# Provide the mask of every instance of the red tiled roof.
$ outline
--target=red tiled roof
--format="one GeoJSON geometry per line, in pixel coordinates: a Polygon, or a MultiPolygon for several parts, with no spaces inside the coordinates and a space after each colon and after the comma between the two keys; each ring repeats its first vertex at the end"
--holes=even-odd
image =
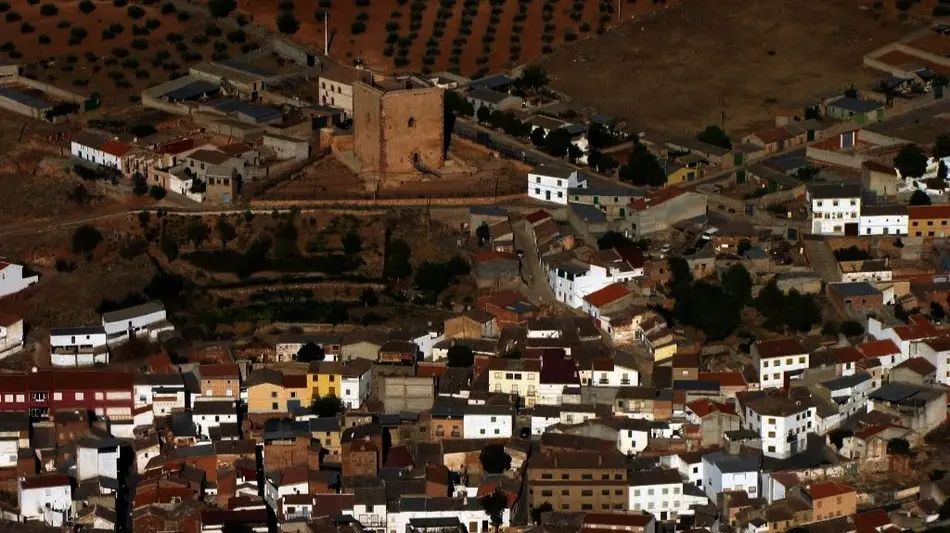
{"type": "Polygon", "coordinates": [[[22,320],[22,318],[18,316],[12,315],[13,314],[0,313],[0,326],[7,327],[11,326],[18,322],[22,320]]]}
{"type": "Polygon", "coordinates": [[[132,149],[132,147],[123,143],[113,140],[109,140],[103,144],[99,149],[103,152],[118,157],[122,157],[132,149]]]}
{"type": "Polygon", "coordinates": [[[877,533],[878,529],[892,524],[888,514],[882,509],[876,509],[871,511],[860,513],[855,516],[855,528],[858,533],[877,533]]]}
{"type": "Polygon", "coordinates": [[[539,209],[539,210],[524,216],[524,219],[533,225],[546,219],[551,218],[551,215],[543,209],[539,209]]]}
{"type": "Polygon", "coordinates": [[[657,190],[643,198],[639,198],[631,201],[630,206],[634,211],[642,211],[665,202],[688,192],[683,189],[672,187],[667,187],[662,189],[657,190]]]}
{"type": "Polygon", "coordinates": [[[832,352],[838,362],[843,364],[848,363],[855,363],[865,358],[865,355],[860,352],[857,348],[850,346],[845,347],[835,348],[832,352]]]}
{"type": "Polygon", "coordinates": [[[545,350],[542,354],[542,363],[540,375],[540,384],[562,384],[579,385],[579,373],[576,365],[574,359],[568,359],[563,356],[563,350],[545,350]]]}
{"type": "Polygon", "coordinates": [[[478,252],[474,254],[474,258],[475,262],[479,263],[496,260],[502,260],[517,261],[517,256],[513,253],[490,250],[488,251],[478,252]]]}
{"type": "Polygon", "coordinates": [[[867,168],[873,171],[880,172],[893,173],[895,169],[892,167],[879,162],[874,160],[866,160],[862,163],[862,167],[867,168]]]}
{"type": "Polygon", "coordinates": [[[158,153],[173,154],[178,154],[191,149],[195,147],[195,140],[188,138],[190,139],[183,139],[165,144],[158,148],[158,153]]]}
{"type": "Polygon", "coordinates": [[[742,373],[738,371],[732,372],[699,372],[698,377],[698,381],[711,381],[718,382],[721,387],[745,387],[748,385],[742,373]]]}
{"type": "Polygon", "coordinates": [[[783,357],[793,355],[805,354],[807,351],[798,338],[785,338],[762,341],[757,342],[755,346],[761,358],[768,358],[783,357]]]}
{"type": "Polygon", "coordinates": [[[307,374],[288,374],[283,376],[283,388],[307,388],[307,374]]]}
{"type": "Polygon", "coordinates": [[[934,219],[946,219],[950,218],[950,204],[937,204],[933,205],[922,205],[910,206],[907,208],[909,217],[909,220],[934,219]]]}
{"type": "Polygon", "coordinates": [[[880,340],[867,342],[858,346],[858,350],[862,352],[865,356],[872,357],[881,357],[889,355],[893,355],[901,353],[897,345],[890,339],[880,340]]]}
{"type": "Polygon", "coordinates": [[[202,380],[203,379],[229,378],[241,375],[238,365],[229,363],[217,363],[215,364],[205,364],[198,367],[199,374],[202,380]]]}
{"type": "Polygon", "coordinates": [[[686,404],[686,407],[701,418],[703,418],[713,412],[720,412],[730,414],[735,414],[735,410],[733,406],[727,404],[711,401],[707,399],[700,399],[686,404]]]}
{"type": "Polygon", "coordinates": [[[42,475],[37,475],[25,477],[21,482],[21,487],[25,489],[46,488],[50,487],[67,486],[71,484],[71,479],[68,475],[60,474],[40,474],[42,475]]]}
{"type": "Polygon", "coordinates": [[[896,366],[896,368],[905,368],[921,376],[926,376],[936,371],[935,366],[926,359],[922,357],[912,357],[896,366]]]}
{"type": "Polygon", "coordinates": [[[78,391],[131,391],[133,387],[133,374],[124,372],[89,370],[58,370],[40,370],[36,372],[28,373],[6,374],[0,375],[0,392],[27,392],[78,391]]]}
{"type": "Polygon", "coordinates": [[[849,493],[856,492],[852,486],[840,483],[829,482],[825,483],[815,484],[808,488],[809,496],[813,499],[822,499],[849,493]]]}
{"type": "Polygon", "coordinates": [[[631,294],[629,290],[621,284],[613,283],[584,297],[584,299],[593,306],[598,308],[620,299],[631,294]]]}
{"type": "Polygon", "coordinates": [[[615,248],[615,250],[622,259],[627,261],[633,269],[644,267],[645,262],[645,258],[642,250],[635,248],[615,248]]]}
{"type": "Polygon", "coordinates": [[[432,362],[421,362],[417,365],[416,372],[416,377],[441,377],[447,372],[447,367],[445,364],[432,362]]]}
{"type": "Polygon", "coordinates": [[[884,431],[890,428],[906,429],[901,426],[890,424],[878,424],[869,426],[855,433],[854,436],[861,439],[867,439],[884,431]]]}

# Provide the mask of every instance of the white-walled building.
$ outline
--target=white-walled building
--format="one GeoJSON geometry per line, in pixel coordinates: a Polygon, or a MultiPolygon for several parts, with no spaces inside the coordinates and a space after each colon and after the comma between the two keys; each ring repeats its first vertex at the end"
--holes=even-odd
{"type": "Polygon", "coordinates": [[[683,480],[678,471],[674,469],[655,469],[646,471],[632,472],[629,476],[629,510],[637,513],[642,512],[650,513],[660,520],[664,521],[676,518],[682,508],[683,480]]]}
{"type": "Polygon", "coordinates": [[[146,332],[150,337],[155,338],[159,332],[174,329],[167,321],[165,306],[160,302],[149,302],[139,305],[102,314],[102,324],[110,344],[119,343],[128,340],[130,335],[139,335],[146,332]]]}
{"type": "Polygon", "coordinates": [[[752,346],[751,351],[754,366],[758,372],[761,389],[780,387],[784,387],[786,374],[796,375],[809,368],[809,352],[796,337],[755,342],[752,346]]]}
{"type": "Polygon", "coordinates": [[[822,183],[811,185],[807,191],[807,197],[812,224],[812,233],[831,235],[845,235],[847,227],[852,226],[856,232],[860,223],[860,217],[862,210],[862,202],[863,186],[859,183],[851,183],[839,182],[837,183],[822,183]]]}
{"type": "Polygon", "coordinates": [[[501,405],[469,405],[463,415],[463,439],[496,439],[500,438],[511,439],[513,431],[513,417],[510,407],[501,405]]]}
{"type": "Polygon", "coordinates": [[[745,394],[739,401],[744,406],[742,426],[759,434],[762,442],[762,451],[764,455],[775,458],[785,458],[804,451],[807,445],[807,434],[814,431],[814,420],[816,408],[809,403],[791,399],[781,394],[773,394],[768,391],[760,391],[745,394]]]}
{"type": "Polygon", "coordinates": [[[599,358],[594,360],[592,366],[593,366],[589,385],[596,387],[617,387],[640,386],[640,375],[634,364],[632,356],[619,351],[615,358],[599,358]]]}
{"type": "Polygon", "coordinates": [[[492,358],[489,362],[488,373],[489,391],[493,392],[518,395],[525,407],[530,408],[536,404],[540,385],[540,373],[541,367],[540,360],[511,359],[501,358],[492,358]]]}
{"type": "Polygon", "coordinates": [[[21,265],[15,264],[0,260],[0,298],[19,292],[38,282],[39,276],[30,276],[24,277],[23,273],[24,267],[21,265]]]}
{"type": "Polygon", "coordinates": [[[859,235],[908,235],[909,218],[906,205],[865,205],[861,207],[859,226],[859,235]]]}
{"type": "MultiPolygon", "coordinates": [[[[837,405],[840,417],[846,419],[866,410],[866,404],[869,394],[878,388],[874,384],[871,374],[864,372],[856,372],[856,373],[821,382],[821,386],[828,390],[832,401],[837,405]]],[[[828,428],[819,428],[818,432],[828,428]]]]}
{"type": "Polygon", "coordinates": [[[0,313],[0,359],[16,353],[23,349],[24,342],[24,325],[21,317],[0,313]]]}
{"type": "MultiPolygon", "coordinates": [[[[404,496],[399,501],[400,505],[390,508],[387,515],[387,531],[406,532],[410,520],[420,518],[456,518],[467,527],[469,533],[489,533],[494,530],[489,516],[481,506],[477,498],[432,498],[404,496]]],[[[505,508],[502,513],[501,528],[505,530],[510,524],[510,509],[505,508]]]]}
{"type": "Polygon", "coordinates": [[[309,476],[307,468],[303,466],[294,466],[282,470],[278,472],[273,472],[265,475],[264,498],[272,508],[277,508],[277,502],[287,496],[298,494],[309,494],[309,476]]]}
{"type": "Polygon", "coordinates": [[[539,436],[544,434],[548,427],[561,423],[560,412],[560,407],[557,405],[535,405],[531,412],[531,436],[539,436]]]}
{"type": "Polygon", "coordinates": [[[109,360],[109,355],[107,343],[107,336],[104,328],[100,326],[52,328],[50,334],[51,359],[53,366],[62,367],[87,366],[99,363],[107,364],[109,360]]]}
{"type": "Polygon", "coordinates": [[[759,465],[756,457],[730,455],[719,451],[703,456],[703,465],[702,469],[704,476],[703,488],[706,494],[711,500],[716,501],[717,495],[724,491],[745,491],[751,498],[759,497],[759,465]]]}
{"type": "Polygon", "coordinates": [[[531,170],[528,174],[528,189],[529,197],[537,200],[555,203],[562,205],[568,205],[568,189],[579,188],[586,188],[588,183],[587,178],[581,175],[575,170],[566,167],[540,166],[531,170]]]}
{"type": "Polygon", "coordinates": [[[369,82],[373,78],[372,73],[366,70],[331,61],[324,64],[324,67],[319,75],[318,85],[319,93],[319,105],[334,107],[343,111],[345,119],[351,118],[353,114],[353,84],[359,81],[369,82]]]}
{"type": "Polygon", "coordinates": [[[124,156],[131,151],[132,147],[118,141],[90,132],[82,132],[74,137],[71,141],[71,156],[96,164],[119,170],[123,169],[122,161],[124,156]]]}
{"type": "Polygon", "coordinates": [[[887,282],[892,281],[893,272],[890,267],[888,259],[876,259],[872,260],[852,261],[843,261],[839,262],[839,267],[841,271],[841,282],[845,283],[864,282],[874,283],[879,282],[887,282]]]}
{"type": "Polygon", "coordinates": [[[548,277],[548,283],[558,300],[576,309],[582,309],[585,304],[585,297],[612,284],[623,284],[643,275],[643,267],[636,268],[619,256],[615,250],[604,250],[597,253],[586,261],[582,261],[569,252],[562,252],[542,258],[542,267],[548,277]]]}
{"type": "Polygon", "coordinates": [[[219,427],[223,424],[237,424],[237,409],[236,405],[233,401],[221,400],[208,400],[204,401],[196,401],[192,408],[192,418],[197,428],[198,435],[211,439],[211,429],[219,427]]]}
{"type": "Polygon", "coordinates": [[[60,474],[44,474],[21,478],[18,485],[18,500],[21,518],[28,521],[37,520],[53,527],[64,527],[72,518],[72,483],[69,476],[60,474]]]}
{"type": "Polygon", "coordinates": [[[80,482],[101,477],[114,480],[118,480],[119,441],[112,439],[104,439],[86,438],[77,442],[76,480],[80,482]]]}
{"type": "Polygon", "coordinates": [[[917,356],[923,357],[935,367],[935,382],[944,385],[950,385],[950,336],[942,336],[925,340],[918,344],[917,356]]]}
{"type": "Polygon", "coordinates": [[[367,359],[357,358],[344,364],[341,379],[342,381],[340,390],[341,394],[340,398],[347,409],[356,409],[360,408],[369,396],[372,388],[372,373],[373,363],[367,359]]]}
{"type": "MultiPolygon", "coordinates": [[[[877,344],[884,340],[891,340],[898,348],[901,353],[878,356],[884,369],[888,370],[912,357],[918,356],[919,347],[925,340],[940,336],[940,332],[924,317],[920,315],[914,315],[909,318],[908,324],[894,327],[887,327],[880,321],[873,317],[868,317],[867,333],[877,339],[878,343],[866,343],[866,345],[877,344]]],[[[866,349],[861,349],[864,354],[866,349]]]]}

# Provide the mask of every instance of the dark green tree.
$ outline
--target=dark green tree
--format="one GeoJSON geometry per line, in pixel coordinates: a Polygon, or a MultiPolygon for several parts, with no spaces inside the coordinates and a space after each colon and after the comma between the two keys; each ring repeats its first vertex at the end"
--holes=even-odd
{"type": "Polygon", "coordinates": [[[620,179],[634,185],[643,186],[651,186],[658,187],[666,184],[667,179],[666,172],[657,159],[643,144],[636,142],[626,164],[620,167],[620,179]]]}
{"type": "Polygon", "coordinates": [[[167,196],[167,191],[162,187],[158,185],[154,185],[150,187],[149,192],[150,197],[157,201],[161,200],[167,196]]]}
{"type": "Polygon", "coordinates": [[[457,344],[451,347],[450,347],[447,353],[447,365],[451,367],[471,367],[474,363],[474,353],[470,347],[462,344],[457,344]]]}
{"type": "Polygon", "coordinates": [[[603,126],[593,122],[589,127],[587,134],[588,143],[592,149],[601,149],[616,145],[619,141],[619,139],[611,133],[603,126]]]}
{"type": "Polygon", "coordinates": [[[740,264],[734,264],[726,270],[722,277],[721,284],[731,300],[741,307],[743,307],[751,301],[751,290],[753,285],[751,276],[744,266],[740,264]]]}
{"type": "Polygon", "coordinates": [[[74,231],[72,238],[72,249],[75,254],[87,254],[93,252],[103,240],[101,233],[94,227],[89,225],[82,225],[74,231]]]}
{"type": "Polygon", "coordinates": [[[928,194],[923,191],[918,189],[914,191],[910,198],[909,203],[910,206],[927,205],[931,205],[931,200],[928,194]]]}
{"type": "Polygon", "coordinates": [[[294,13],[291,11],[282,11],[277,15],[276,24],[278,31],[286,35],[293,35],[299,30],[300,24],[294,13]]]}
{"type": "Polygon", "coordinates": [[[532,521],[535,525],[540,525],[542,520],[542,515],[545,513],[554,511],[553,505],[546,501],[531,509],[530,513],[532,521]]]}
{"type": "Polygon", "coordinates": [[[480,226],[476,228],[476,236],[478,239],[480,246],[490,241],[491,237],[490,232],[490,228],[487,222],[483,222],[480,226]]]}
{"type": "Polygon", "coordinates": [[[379,299],[375,291],[371,288],[367,288],[362,291],[360,298],[360,301],[364,306],[369,307],[374,307],[379,304],[379,299]]]}
{"type": "Polygon", "coordinates": [[[186,228],[186,235],[188,240],[197,248],[207,239],[210,234],[210,231],[207,225],[199,218],[192,221],[186,228]]]}
{"type": "Polygon", "coordinates": [[[312,342],[307,342],[301,346],[296,355],[296,360],[300,362],[306,362],[323,361],[325,358],[325,352],[323,348],[312,342]]]}
{"type": "Polygon", "coordinates": [[[932,157],[939,159],[950,156],[950,134],[940,134],[935,140],[932,152],[932,157]]]}
{"type": "Polygon", "coordinates": [[[236,237],[236,231],[234,227],[223,214],[217,218],[216,229],[221,242],[222,248],[226,248],[228,243],[236,237]]]}
{"type": "Polygon", "coordinates": [[[895,438],[888,441],[887,448],[887,453],[894,455],[910,455],[911,449],[909,442],[905,439],[901,438],[895,438]]]}
{"type": "Polygon", "coordinates": [[[864,326],[860,322],[853,320],[845,320],[840,326],[840,332],[847,337],[855,337],[863,334],[865,330],[864,326]]]}
{"type": "Polygon", "coordinates": [[[148,186],[146,177],[140,172],[136,172],[132,177],[133,185],[133,193],[137,196],[143,196],[149,192],[149,188],[148,186]]]}
{"type": "Polygon", "coordinates": [[[495,531],[499,530],[503,522],[503,513],[508,507],[508,499],[506,495],[500,488],[496,488],[495,490],[481,498],[480,503],[482,507],[488,515],[495,531]]]}
{"type": "Polygon", "coordinates": [[[636,244],[630,239],[621,233],[614,231],[608,231],[601,236],[597,241],[598,249],[603,250],[618,248],[635,248],[636,244]]]}
{"type": "Polygon", "coordinates": [[[729,137],[719,125],[709,125],[701,132],[696,135],[696,140],[729,150],[733,147],[729,137]]]}
{"type": "Polygon", "coordinates": [[[411,257],[411,250],[408,244],[404,241],[400,239],[393,239],[388,244],[385,251],[384,258],[383,276],[388,279],[402,279],[407,277],[412,274],[411,257]]]}
{"type": "Polygon", "coordinates": [[[556,157],[564,157],[568,155],[568,150],[572,140],[571,134],[565,128],[556,128],[546,135],[545,141],[543,149],[546,153],[556,157]]]}
{"type": "Polygon", "coordinates": [[[310,409],[313,414],[321,418],[330,418],[335,417],[344,412],[345,407],[340,398],[334,395],[329,395],[314,399],[311,404],[310,409]]]}
{"type": "Polygon", "coordinates": [[[175,240],[167,236],[162,239],[161,243],[161,247],[162,251],[166,256],[169,262],[175,261],[179,255],[179,249],[178,245],[175,240]]]}
{"type": "Polygon", "coordinates": [[[903,147],[894,158],[894,165],[899,171],[902,177],[907,178],[917,178],[921,176],[925,173],[928,160],[926,155],[922,149],[916,144],[910,144],[903,147]]]}
{"type": "Polygon", "coordinates": [[[536,65],[528,65],[523,69],[521,75],[515,80],[515,86],[523,90],[537,90],[546,86],[549,82],[549,76],[544,68],[536,65]]]}
{"type": "Polygon", "coordinates": [[[479,458],[484,471],[489,474],[501,474],[507,471],[511,468],[512,459],[510,455],[506,452],[503,444],[489,444],[482,449],[479,458]]]}
{"type": "Polygon", "coordinates": [[[226,17],[237,8],[236,0],[208,0],[208,7],[210,14],[213,18],[221,18],[226,17]]]}
{"type": "Polygon", "coordinates": [[[545,140],[546,136],[544,130],[541,128],[534,128],[531,132],[529,137],[531,141],[534,146],[540,148],[545,145],[545,140]]]}
{"type": "Polygon", "coordinates": [[[350,231],[343,235],[341,239],[341,244],[346,255],[353,256],[359,254],[362,250],[362,241],[360,235],[355,231],[350,231]]]}
{"type": "Polygon", "coordinates": [[[488,123],[491,116],[491,110],[487,106],[483,105],[478,107],[476,114],[477,121],[482,124],[488,123]]]}

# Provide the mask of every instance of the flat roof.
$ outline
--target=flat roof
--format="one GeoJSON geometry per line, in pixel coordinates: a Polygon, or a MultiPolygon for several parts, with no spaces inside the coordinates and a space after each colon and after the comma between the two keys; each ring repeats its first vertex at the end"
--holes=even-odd
{"type": "Polygon", "coordinates": [[[214,92],[221,89],[218,85],[202,80],[195,80],[164,93],[167,98],[175,100],[191,100],[205,94],[214,92]]]}
{"type": "Polygon", "coordinates": [[[28,95],[7,87],[0,87],[0,97],[4,97],[13,101],[41,111],[51,108],[52,104],[40,99],[28,95]]]}

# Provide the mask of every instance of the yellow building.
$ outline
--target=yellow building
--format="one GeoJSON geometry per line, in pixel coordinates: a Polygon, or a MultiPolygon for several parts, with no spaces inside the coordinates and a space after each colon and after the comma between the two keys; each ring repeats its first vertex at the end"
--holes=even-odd
{"type": "Polygon", "coordinates": [[[310,366],[307,377],[307,385],[311,399],[328,396],[341,397],[341,387],[344,364],[337,362],[313,362],[310,366]]]}
{"type": "Polygon", "coordinates": [[[248,413],[288,413],[298,408],[309,406],[310,400],[307,376],[302,374],[294,375],[283,375],[279,371],[271,369],[264,369],[253,372],[248,378],[247,384],[248,396],[248,413]]]}
{"type": "Polygon", "coordinates": [[[323,459],[332,462],[340,462],[342,447],[341,448],[342,427],[338,418],[335,417],[331,418],[313,418],[309,420],[311,436],[313,440],[319,443],[323,449],[328,450],[328,455],[323,459]]]}

